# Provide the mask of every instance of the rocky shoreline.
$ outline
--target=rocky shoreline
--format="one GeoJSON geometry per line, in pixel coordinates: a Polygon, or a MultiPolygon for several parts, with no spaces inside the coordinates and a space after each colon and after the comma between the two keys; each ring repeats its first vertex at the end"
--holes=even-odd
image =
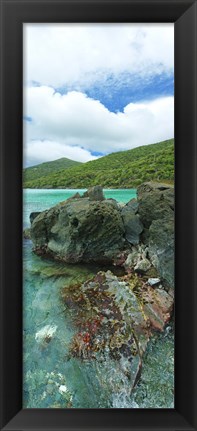
{"type": "Polygon", "coordinates": [[[30,232],[25,231],[25,238],[30,235],[33,245],[33,251],[39,256],[52,258],[56,260],[72,264],[81,263],[87,264],[95,263],[103,266],[103,270],[97,273],[95,277],[79,285],[73,285],[62,290],[62,297],[66,307],[76,311],[75,325],[77,329],[70,346],[70,354],[84,360],[96,359],[100,361],[107,355],[114,360],[118,361],[130,382],[131,391],[139,377],[144,354],[149,340],[156,331],[163,331],[172,316],[174,299],[174,187],[158,183],[143,183],[137,190],[138,199],[133,199],[125,205],[120,204],[113,199],[105,199],[101,186],[90,188],[82,197],[78,194],[48,210],[40,213],[32,213],[30,217],[31,225],[30,232]],[[122,268],[122,275],[118,276],[109,270],[109,266],[122,268]]]}

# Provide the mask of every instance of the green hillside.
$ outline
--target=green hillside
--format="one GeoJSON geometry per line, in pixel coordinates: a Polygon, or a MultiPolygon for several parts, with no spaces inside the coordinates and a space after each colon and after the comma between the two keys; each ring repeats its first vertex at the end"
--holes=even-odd
{"type": "Polygon", "coordinates": [[[54,173],[56,173],[63,170],[63,169],[67,169],[73,166],[81,165],[81,163],[76,161],[71,160],[67,158],[60,158],[60,159],[53,161],[49,162],[45,162],[41,164],[30,167],[27,168],[23,170],[24,180],[24,182],[34,181],[43,177],[49,176],[54,173]]]}
{"type": "Polygon", "coordinates": [[[155,180],[156,181],[173,182],[174,178],[174,139],[150,145],[142,146],[131,150],[118,152],[102,157],[96,160],[74,166],[69,168],[56,171],[41,177],[36,176],[30,180],[25,175],[24,188],[40,188],[44,187],[53,188],[59,187],[66,188],[85,188],[99,184],[106,188],[131,188],[136,186],[145,181],[155,180]]]}

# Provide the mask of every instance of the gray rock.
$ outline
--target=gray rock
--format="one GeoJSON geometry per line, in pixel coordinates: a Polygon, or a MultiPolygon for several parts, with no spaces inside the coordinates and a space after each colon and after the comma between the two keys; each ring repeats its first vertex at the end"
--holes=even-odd
{"type": "Polygon", "coordinates": [[[30,213],[30,218],[29,216],[30,220],[31,225],[33,221],[40,213],[41,212],[39,212],[34,212],[30,213]]]}
{"type": "Polygon", "coordinates": [[[101,186],[97,185],[90,188],[83,194],[83,197],[87,197],[92,201],[103,201],[105,198],[103,194],[103,190],[101,186]]]}
{"type": "Polygon", "coordinates": [[[150,261],[146,258],[145,258],[141,260],[137,262],[137,263],[134,268],[134,270],[138,273],[142,273],[142,274],[147,272],[150,269],[151,265],[150,261]]]}
{"type": "Polygon", "coordinates": [[[23,231],[23,235],[24,239],[31,239],[31,237],[30,228],[25,228],[23,231]]]}
{"type": "Polygon", "coordinates": [[[132,253],[129,254],[124,264],[125,269],[129,268],[133,268],[136,265],[139,258],[139,255],[137,250],[133,250],[132,253]]]}
{"type": "Polygon", "coordinates": [[[125,244],[124,235],[124,227],[121,215],[118,209],[115,208],[113,203],[102,201],[92,201],[88,198],[76,199],[67,201],[63,204],[55,206],[48,211],[44,211],[35,218],[31,227],[31,236],[36,254],[50,254],[56,258],[70,263],[81,262],[97,262],[108,263],[112,262],[117,253],[124,249],[125,244]]]}
{"type": "Polygon", "coordinates": [[[154,286],[160,283],[160,279],[158,278],[149,278],[148,281],[147,281],[150,286],[154,286]]]}
{"type": "Polygon", "coordinates": [[[126,207],[130,209],[131,210],[136,214],[138,210],[139,204],[137,200],[137,199],[134,198],[132,199],[128,202],[127,201],[126,207]]]}
{"type": "Polygon", "coordinates": [[[80,192],[76,192],[74,195],[67,199],[68,200],[74,199],[78,199],[82,197],[81,196],[79,193],[80,192]]]}
{"type": "Polygon", "coordinates": [[[109,199],[105,199],[105,203],[108,203],[112,205],[117,209],[119,209],[119,207],[118,203],[115,199],[111,198],[107,198],[109,199]]]}
{"type": "Polygon", "coordinates": [[[132,208],[132,206],[124,206],[121,212],[125,229],[125,237],[129,243],[134,245],[139,244],[140,238],[140,234],[141,234],[143,230],[143,226],[139,218],[139,215],[134,212],[132,208]]]}
{"type": "Polygon", "coordinates": [[[150,228],[149,245],[149,256],[152,263],[155,267],[162,278],[168,283],[170,287],[174,287],[174,218],[165,218],[167,219],[153,221],[150,228]]]}
{"type": "Polygon", "coordinates": [[[174,186],[158,183],[151,182],[143,184],[138,187],[138,197],[139,205],[138,212],[141,220],[145,227],[145,235],[141,237],[149,245],[149,257],[153,265],[157,270],[159,274],[167,283],[170,287],[174,287],[174,186]]]}
{"type": "Polygon", "coordinates": [[[145,228],[149,228],[153,220],[161,220],[168,217],[173,217],[174,213],[174,188],[171,186],[165,185],[158,183],[153,183],[145,183],[138,187],[138,201],[139,203],[138,212],[140,219],[143,224],[145,228]]]}

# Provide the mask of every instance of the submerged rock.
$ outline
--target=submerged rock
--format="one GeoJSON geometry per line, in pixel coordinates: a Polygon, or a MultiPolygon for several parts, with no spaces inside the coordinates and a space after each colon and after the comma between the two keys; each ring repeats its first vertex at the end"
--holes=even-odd
{"type": "Polygon", "coordinates": [[[23,231],[23,235],[24,239],[31,239],[31,235],[30,228],[25,228],[23,231]]]}
{"type": "Polygon", "coordinates": [[[55,333],[56,333],[57,327],[56,325],[46,325],[38,331],[35,335],[35,340],[40,344],[43,346],[47,345],[51,340],[55,333]]]}
{"type": "Polygon", "coordinates": [[[71,342],[70,349],[71,354],[84,360],[89,359],[95,359],[102,362],[107,355],[112,359],[117,361],[125,375],[130,380],[131,390],[135,385],[139,377],[141,368],[143,363],[143,354],[145,353],[148,341],[155,330],[163,330],[166,323],[169,321],[173,305],[173,299],[167,292],[147,286],[137,275],[119,278],[108,271],[106,272],[100,272],[90,280],[75,288],[65,288],[63,295],[64,302],[69,308],[74,310],[75,322],[77,332],[74,336],[71,342]]]}

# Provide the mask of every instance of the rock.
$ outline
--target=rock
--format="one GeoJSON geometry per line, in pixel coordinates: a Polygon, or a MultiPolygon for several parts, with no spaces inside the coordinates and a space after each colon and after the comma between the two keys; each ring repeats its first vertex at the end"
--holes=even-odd
{"type": "Polygon", "coordinates": [[[23,235],[24,239],[31,239],[31,237],[30,228],[25,228],[23,231],[23,235]]]}
{"type": "Polygon", "coordinates": [[[83,194],[83,197],[87,197],[92,201],[103,201],[105,198],[103,194],[103,190],[101,186],[97,185],[90,188],[83,194]]]}
{"type": "Polygon", "coordinates": [[[169,287],[174,287],[174,218],[161,220],[163,221],[157,220],[153,221],[149,230],[150,231],[149,238],[149,256],[152,263],[157,270],[161,277],[168,283],[169,287]]]}
{"type": "Polygon", "coordinates": [[[137,190],[138,194],[138,201],[139,203],[138,212],[140,219],[143,224],[145,228],[149,228],[153,220],[161,220],[168,217],[173,217],[174,213],[174,190],[173,186],[164,185],[159,183],[155,183],[149,182],[151,183],[146,183],[139,186],[137,190]]]}
{"type": "Polygon", "coordinates": [[[163,278],[167,288],[173,287],[174,281],[174,188],[168,185],[150,182],[138,186],[138,200],[132,198],[126,205],[120,206],[114,199],[104,199],[102,187],[96,186],[89,189],[81,198],[77,193],[71,198],[42,213],[36,212],[30,214],[31,226],[31,238],[33,242],[34,250],[40,256],[50,256],[69,263],[84,262],[95,262],[103,264],[112,264],[117,265],[119,261],[125,268],[128,273],[134,270],[142,274],[146,273],[151,267],[151,263],[159,273],[155,275],[147,274],[147,278],[156,276],[163,278]],[[147,254],[147,245],[149,249],[147,254]]]}
{"type": "MultiPolygon", "coordinates": [[[[132,249],[131,253],[129,253],[126,260],[125,261],[124,266],[126,270],[131,269],[133,270],[138,263],[145,260],[145,261],[147,260],[148,250],[147,246],[145,246],[142,244],[141,244],[134,247],[132,247],[132,249]]],[[[149,262],[149,266],[150,266],[150,262],[148,261],[149,262]]]]}
{"type": "Polygon", "coordinates": [[[154,190],[156,191],[157,190],[162,192],[163,191],[169,190],[173,191],[174,187],[173,185],[157,182],[149,181],[151,182],[147,182],[143,183],[139,186],[138,187],[138,196],[139,196],[147,192],[150,192],[154,190]]]}
{"type": "Polygon", "coordinates": [[[48,344],[51,340],[55,333],[56,333],[57,327],[56,325],[46,325],[37,332],[35,336],[35,340],[43,345],[48,344]]]}
{"type": "Polygon", "coordinates": [[[70,351],[72,356],[81,358],[81,360],[95,358],[102,364],[106,354],[109,355],[108,361],[115,359],[124,375],[128,379],[132,391],[140,374],[141,367],[143,366],[143,356],[145,352],[149,341],[155,330],[163,331],[166,324],[169,320],[172,312],[173,304],[173,299],[168,293],[144,284],[143,280],[135,275],[128,276],[126,282],[124,277],[119,278],[112,274],[110,270],[106,272],[100,272],[91,279],[87,281],[77,288],[65,289],[64,296],[65,304],[74,309],[77,315],[79,309],[80,315],[76,322],[77,331],[74,335],[70,345],[70,351]]]}
{"type": "MultiPolygon", "coordinates": [[[[31,236],[33,243],[33,244],[36,249],[38,255],[44,255],[46,252],[48,240],[51,233],[51,230],[53,226],[57,220],[59,212],[60,212],[61,204],[50,209],[39,213],[33,220],[31,226],[31,236]]],[[[62,208],[64,207],[62,204],[62,208]]]]}
{"type": "Polygon", "coordinates": [[[111,198],[107,198],[109,199],[105,199],[105,203],[107,203],[111,204],[117,209],[119,209],[119,207],[118,203],[115,199],[111,198]]]}
{"type": "Polygon", "coordinates": [[[131,210],[136,214],[138,210],[139,204],[137,200],[138,199],[133,198],[128,202],[126,203],[125,207],[131,210]]]}
{"type": "Polygon", "coordinates": [[[113,203],[102,201],[91,201],[88,197],[66,201],[64,205],[57,205],[49,210],[41,213],[35,218],[31,226],[31,236],[33,243],[35,252],[42,255],[49,254],[57,259],[72,263],[79,262],[89,262],[112,263],[116,255],[125,248],[124,227],[120,211],[116,209],[113,203]]]}
{"type": "Polygon", "coordinates": [[[154,286],[160,283],[160,279],[158,278],[149,278],[147,282],[150,286],[154,286]]]}
{"type": "Polygon", "coordinates": [[[129,269],[134,268],[134,267],[137,263],[139,257],[139,253],[138,253],[137,249],[134,249],[128,256],[124,264],[125,269],[129,268],[131,268],[129,269]]]}
{"type": "Polygon", "coordinates": [[[150,261],[146,258],[143,259],[138,261],[134,268],[134,269],[137,273],[141,273],[141,274],[145,273],[150,269],[151,265],[150,261]]]}
{"type": "Polygon", "coordinates": [[[139,218],[139,215],[135,213],[132,207],[132,205],[127,205],[122,208],[121,214],[122,216],[125,229],[125,237],[130,244],[134,245],[139,244],[140,238],[140,234],[141,234],[143,230],[143,226],[139,218]]]}
{"type": "Polygon", "coordinates": [[[33,221],[40,213],[41,212],[39,212],[34,212],[30,213],[30,218],[29,216],[30,220],[31,225],[33,221]]]}
{"type": "Polygon", "coordinates": [[[157,270],[160,276],[170,287],[174,287],[174,186],[158,183],[151,182],[143,184],[138,187],[138,198],[139,204],[138,213],[142,222],[145,227],[145,232],[142,236],[143,241],[147,243],[149,248],[149,257],[153,265],[157,270]]]}
{"type": "Polygon", "coordinates": [[[172,313],[174,300],[172,296],[171,296],[164,290],[157,288],[154,289],[149,286],[146,291],[143,292],[142,297],[144,304],[144,312],[151,324],[154,329],[162,331],[167,323],[169,322],[172,313]]]}
{"type": "MultiPolygon", "coordinates": [[[[76,192],[74,195],[67,199],[68,200],[74,199],[78,199],[81,198],[81,194],[80,196],[79,192],[76,192]]],[[[64,200],[64,202],[65,202],[65,201],[64,200]]]]}

